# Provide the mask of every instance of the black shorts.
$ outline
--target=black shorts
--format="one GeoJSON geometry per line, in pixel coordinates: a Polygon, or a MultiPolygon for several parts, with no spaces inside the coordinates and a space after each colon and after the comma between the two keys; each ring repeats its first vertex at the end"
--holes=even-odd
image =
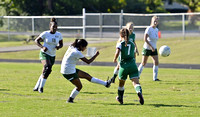
{"type": "Polygon", "coordinates": [[[153,56],[158,55],[157,49],[156,48],[154,52],[151,51],[153,50],[150,50],[143,48],[142,55],[145,56],[153,56]]]}

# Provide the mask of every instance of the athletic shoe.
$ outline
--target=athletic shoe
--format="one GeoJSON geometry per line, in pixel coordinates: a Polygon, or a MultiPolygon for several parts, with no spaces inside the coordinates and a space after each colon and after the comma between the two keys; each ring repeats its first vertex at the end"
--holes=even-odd
{"type": "Polygon", "coordinates": [[[34,87],[33,91],[38,91],[38,88],[35,89],[34,87]]]}
{"type": "Polygon", "coordinates": [[[68,103],[75,103],[73,102],[74,98],[69,97],[67,101],[65,102],[68,103]]]}
{"type": "Polygon", "coordinates": [[[141,92],[136,93],[138,94],[140,104],[143,105],[144,104],[144,100],[141,92]]]}
{"type": "Polygon", "coordinates": [[[111,79],[109,79],[109,76],[108,78],[109,80],[107,80],[106,85],[105,87],[109,88],[111,85],[111,79]]]}
{"type": "Polygon", "coordinates": [[[116,100],[121,104],[123,104],[123,98],[121,99],[120,100],[118,95],[116,98],[116,100]]]}
{"type": "Polygon", "coordinates": [[[161,81],[158,79],[154,79],[156,80],[152,80],[155,81],[161,81]]]}
{"type": "Polygon", "coordinates": [[[43,87],[41,88],[39,88],[38,91],[39,93],[43,93],[43,87]]]}

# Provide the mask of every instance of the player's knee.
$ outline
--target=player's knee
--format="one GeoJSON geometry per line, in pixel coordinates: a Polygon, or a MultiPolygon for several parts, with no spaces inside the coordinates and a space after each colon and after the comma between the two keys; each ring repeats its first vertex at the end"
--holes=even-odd
{"type": "Polygon", "coordinates": [[[43,74],[45,78],[47,78],[51,72],[52,70],[52,65],[46,64],[44,67],[43,74]]]}
{"type": "Polygon", "coordinates": [[[77,90],[80,91],[81,90],[83,86],[82,85],[78,85],[80,86],[77,86],[77,90]]]}

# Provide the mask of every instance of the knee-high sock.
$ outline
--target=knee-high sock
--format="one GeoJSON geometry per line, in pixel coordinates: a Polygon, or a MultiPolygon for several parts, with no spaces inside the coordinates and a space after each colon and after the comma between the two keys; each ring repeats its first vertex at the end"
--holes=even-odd
{"type": "Polygon", "coordinates": [[[120,71],[116,68],[118,67],[115,67],[113,75],[116,77],[118,75],[118,71],[120,71]]]}
{"type": "Polygon", "coordinates": [[[39,88],[40,83],[43,75],[41,74],[34,88],[35,89],[39,88]]]}
{"type": "Polygon", "coordinates": [[[135,87],[136,93],[140,93],[138,92],[142,93],[142,89],[140,84],[137,84],[133,87],[135,87]]]}
{"type": "Polygon", "coordinates": [[[41,82],[39,88],[43,88],[45,84],[47,79],[41,78],[41,82]]]}
{"type": "Polygon", "coordinates": [[[154,64],[153,69],[153,80],[156,80],[157,79],[158,71],[158,66],[155,66],[154,64]]]}
{"type": "Polygon", "coordinates": [[[74,88],[71,93],[70,96],[70,97],[74,99],[79,93],[80,92],[75,89],[77,88],[74,88]]]}
{"type": "Polygon", "coordinates": [[[141,63],[138,68],[139,75],[139,77],[142,72],[144,68],[144,67],[141,63]]]}
{"type": "Polygon", "coordinates": [[[124,87],[118,87],[118,96],[121,100],[123,97],[124,91],[124,87]]]}
{"type": "Polygon", "coordinates": [[[92,77],[91,82],[99,84],[106,86],[107,82],[104,81],[96,78],[92,77]]]}

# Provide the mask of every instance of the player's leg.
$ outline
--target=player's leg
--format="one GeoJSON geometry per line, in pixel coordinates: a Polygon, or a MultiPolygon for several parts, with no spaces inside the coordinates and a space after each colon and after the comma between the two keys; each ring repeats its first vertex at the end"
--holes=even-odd
{"type": "Polygon", "coordinates": [[[144,68],[144,67],[146,64],[149,56],[142,56],[142,61],[138,68],[139,73],[139,77],[142,72],[144,68]]]}
{"type": "Polygon", "coordinates": [[[139,78],[138,77],[136,78],[132,78],[131,80],[137,94],[138,95],[140,104],[143,105],[144,103],[144,101],[142,93],[142,88],[139,82],[139,78]]]}
{"type": "Polygon", "coordinates": [[[157,79],[158,71],[158,66],[159,64],[158,55],[154,55],[156,56],[152,56],[153,64],[153,80],[155,81],[159,81],[158,77],[157,79]]]}
{"type": "Polygon", "coordinates": [[[123,98],[124,92],[125,88],[124,90],[125,80],[119,80],[118,94],[118,97],[117,95],[116,100],[121,104],[123,104],[123,98]]]}
{"type": "Polygon", "coordinates": [[[41,74],[34,88],[33,87],[33,91],[38,91],[39,86],[41,81],[43,77],[43,74],[41,74]]]}
{"type": "Polygon", "coordinates": [[[43,65],[43,72],[42,70],[43,74],[43,78],[41,78],[41,80],[38,90],[40,93],[43,93],[43,89],[47,79],[52,70],[52,65],[49,59],[45,60],[41,60],[41,62],[43,65]]]}
{"type": "Polygon", "coordinates": [[[89,81],[93,83],[95,83],[103,85],[108,88],[109,86],[110,88],[111,80],[105,81],[102,80],[91,76],[87,73],[81,70],[78,70],[78,74],[79,78],[83,78],[88,80],[89,81]]]}
{"type": "Polygon", "coordinates": [[[76,86],[72,91],[69,98],[68,97],[67,103],[73,103],[73,101],[75,98],[79,93],[82,88],[82,84],[79,78],[75,79],[74,79],[70,82],[76,86]]]}
{"type": "Polygon", "coordinates": [[[114,70],[113,77],[111,79],[112,83],[115,83],[115,80],[118,74],[120,64],[119,66],[119,63],[118,63],[114,70]]]}

